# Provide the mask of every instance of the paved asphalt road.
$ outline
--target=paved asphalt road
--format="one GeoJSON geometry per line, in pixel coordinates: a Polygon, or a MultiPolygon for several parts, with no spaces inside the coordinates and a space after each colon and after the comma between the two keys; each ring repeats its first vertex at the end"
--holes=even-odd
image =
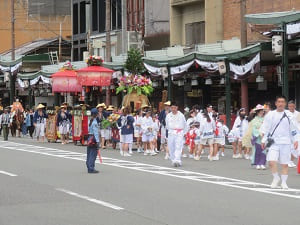
{"type": "Polygon", "coordinates": [[[175,170],[170,167],[170,162],[164,159],[162,153],[157,156],[144,156],[136,152],[132,158],[122,158],[116,150],[102,150],[103,164],[97,164],[100,174],[87,174],[84,159],[85,147],[52,143],[38,143],[27,138],[22,139],[12,139],[8,142],[0,142],[0,225],[158,225],[162,224],[179,225],[199,224],[204,225],[280,225],[299,224],[300,196],[300,176],[296,174],[296,169],[291,169],[288,183],[292,190],[286,191],[279,190],[273,192],[267,186],[271,181],[269,171],[258,171],[250,167],[250,161],[231,159],[231,150],[227,150],[226,157],[217,162],[208,162],[207,158],[197,162],[191,159],[184,159],[182,168],[175,170]]]}

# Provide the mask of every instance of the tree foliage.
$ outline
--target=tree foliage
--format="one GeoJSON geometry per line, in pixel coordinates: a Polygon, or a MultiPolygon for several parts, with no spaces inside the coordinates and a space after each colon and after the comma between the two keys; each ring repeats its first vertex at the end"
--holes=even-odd
{"type": "Polygon", "coordinates": [[[124,66],[126,70],[130,73],[135,74],[140,74],[144,71],[144,67],[142,57],[142,55],[139,49],[131,48],[128,52],[128,57],[126,61],[124,66]]]}

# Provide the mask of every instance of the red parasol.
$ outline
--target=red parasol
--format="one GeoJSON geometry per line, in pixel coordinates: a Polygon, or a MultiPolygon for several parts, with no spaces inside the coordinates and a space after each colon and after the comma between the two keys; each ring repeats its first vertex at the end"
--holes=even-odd
{"type": "Polygon", "coordinates": [[[114,71],[104,67],[98,66],[90,66],[81,69],[77,71],[78,80],[81,85],[84,86],[109,86],[111,83],[111,78],[114,71]]]}
{"type": "Polygon", "coordinates": [[[82,90],[82,88],[78,81],[76,71],[74,70],[63,70],[65,71],[60,71],[56,73],[55,73],[51,76],[53,81],[52,87],[52,91],[55,92],[61,93],[62,92],[81,92],[82,90]]]}

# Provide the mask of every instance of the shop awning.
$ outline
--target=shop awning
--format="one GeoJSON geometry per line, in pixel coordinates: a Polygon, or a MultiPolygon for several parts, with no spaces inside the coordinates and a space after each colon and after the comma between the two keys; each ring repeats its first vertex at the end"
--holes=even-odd
{"type": "Polygon", "coordinates": [[[72,70],[66,70],[64,71],[60,71],[56,73],[55,73],[51,76],[52,78],[52,92],[59,92],[57,93],[65,92],[70,93],[81,92],[82,90],[82,88],[78,81],[76,71],[72,70]]]}
{"type": "Polygon", "coordinates": [[[110,69],[104,67],[98,66],[90,66],[81,69],[77,71],[77,74],[78,80],[81,86],[108,86],[112,83],[111,82],[112,75],[114,71],[110,69]]]}
{"type": "Polygon", "coordinates": [[[269,13],[251,14],[245,15],[246,22],[254,24],[276,24],[289,23],[294,22],[300,20],[300,11],[287,11],[283,12],[275,12],[269,13]]]}

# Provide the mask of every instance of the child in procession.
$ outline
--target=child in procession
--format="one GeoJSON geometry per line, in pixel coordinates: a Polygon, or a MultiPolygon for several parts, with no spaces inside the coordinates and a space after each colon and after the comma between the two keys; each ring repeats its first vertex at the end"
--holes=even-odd
{"type": "Polygon", "coordinates": [[[214,139],[214,133],[216,128],[215,123],[211,118],[208,113],[209,112],[205,112],[203,116],[204,119],[201,121],[200,132],[200,136],[201,140],[200,141],[200,145],[196,155],[195,160],[200,160],[201,154],[203,149],[205,145],[209,145],[209,154],[208,158],[211,162],[213,159],[213,155],[214,147],[213,149],[214,139]]]}
{"type": "Polygon", "coordinates": [[[224,124],[224,120],[220,119],[216,121],[216,129],[214,141],[214,159],[217,160],[219,159],[219,152],[221,147],[221,156],[225,156],[224,152],[225,148],[225,138],[228,134],[229,130],[227,126],[224,124]]]}

